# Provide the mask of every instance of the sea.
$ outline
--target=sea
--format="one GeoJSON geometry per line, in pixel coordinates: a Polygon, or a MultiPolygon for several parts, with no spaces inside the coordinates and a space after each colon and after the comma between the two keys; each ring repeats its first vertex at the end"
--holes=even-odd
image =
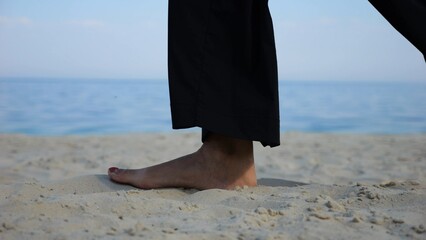
{"type": "MultiPolygon", "coordinates": [[[[93,135],[164,132],[172,132],[169,92],[167,80],[124,80],[82,79],[2,78],[0,82],[0,133],[5,134],[13,133],[46,136],[79,135],[93,135]]],[[[403,134],[426,133],[426,82],[373,82],[361,81],[357,82],[337,81],[279,81],[280,110],[280,132],[352,133],[357,134],[403,134]]],[[[199,128],[190,128],[182,131],[199,131],[199,128]]]]}

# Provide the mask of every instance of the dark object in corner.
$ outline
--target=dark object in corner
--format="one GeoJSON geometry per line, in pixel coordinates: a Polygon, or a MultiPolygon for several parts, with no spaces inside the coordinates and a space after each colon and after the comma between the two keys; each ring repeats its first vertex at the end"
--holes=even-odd
{"type": "Polygon", "coordinates": [[[389,22],[393,27],[397,30],[419,50],[421,51],[426,61],[426,0],[368,0],[389,22]]]}

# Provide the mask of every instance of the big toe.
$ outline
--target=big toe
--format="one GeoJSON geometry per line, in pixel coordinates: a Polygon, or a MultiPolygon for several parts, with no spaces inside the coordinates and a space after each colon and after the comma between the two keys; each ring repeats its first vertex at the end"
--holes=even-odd
{"type": "Polygon", "coordinates": [[[115,181],[116,182],[126,184],[130,184],[132,181],[132,175],[133,175],[131,170],[127,170],[121,169],[114,167],[112,167],[108,169],[108,174],[111,180],[115,181]]]}

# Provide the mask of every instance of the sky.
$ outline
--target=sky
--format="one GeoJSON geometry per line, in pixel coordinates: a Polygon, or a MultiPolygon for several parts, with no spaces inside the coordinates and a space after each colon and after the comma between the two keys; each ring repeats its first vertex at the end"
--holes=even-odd
{"type": "MultiPolygon", "coordinates": [[[[19,77],[54,78],[152,79],[167,80],[167,21],[168,1],[164,0],[89,0],[0,0],[0,78],[19,77]]],[[[336,0],[270,0],[269,4],[274,26],[280,80],[369,81],[426,81],[426,64],[422,54],[393,28],[367,0],[348,1],[336,0]]]]}

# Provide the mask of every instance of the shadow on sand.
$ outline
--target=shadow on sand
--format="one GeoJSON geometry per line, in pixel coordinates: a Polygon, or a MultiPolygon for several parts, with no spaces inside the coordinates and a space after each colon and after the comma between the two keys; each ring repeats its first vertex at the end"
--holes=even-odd
{"type": "Polygon", "coordinates": [[[258,179],[258,185],[261,186],[280,187],[295,187],[304,185],[308,185],[308,184],[300,182],[291,181],[282,179],[270,178],[260,178],[262,179],[258,179]]]}
{"type": "MultiPolygon", "coordinates": [[[[99,174],[97,175],[89,175],[77,177],[71,179],[55,182],[51,182],[49,187],[53,189],[57,192],[65,193],[84,194],[96,193],[105,192],[126,191],[134,189],[138,189],[131,186],[126,185],[117,183],[111,181],[107,175],[99,174]]],[[[262,178],[258,180],[258,186],[279,187],[295,187],[303,185],[306,185],[306,183],[292,181],[280,179],[270,178],[262,178]]]]}

